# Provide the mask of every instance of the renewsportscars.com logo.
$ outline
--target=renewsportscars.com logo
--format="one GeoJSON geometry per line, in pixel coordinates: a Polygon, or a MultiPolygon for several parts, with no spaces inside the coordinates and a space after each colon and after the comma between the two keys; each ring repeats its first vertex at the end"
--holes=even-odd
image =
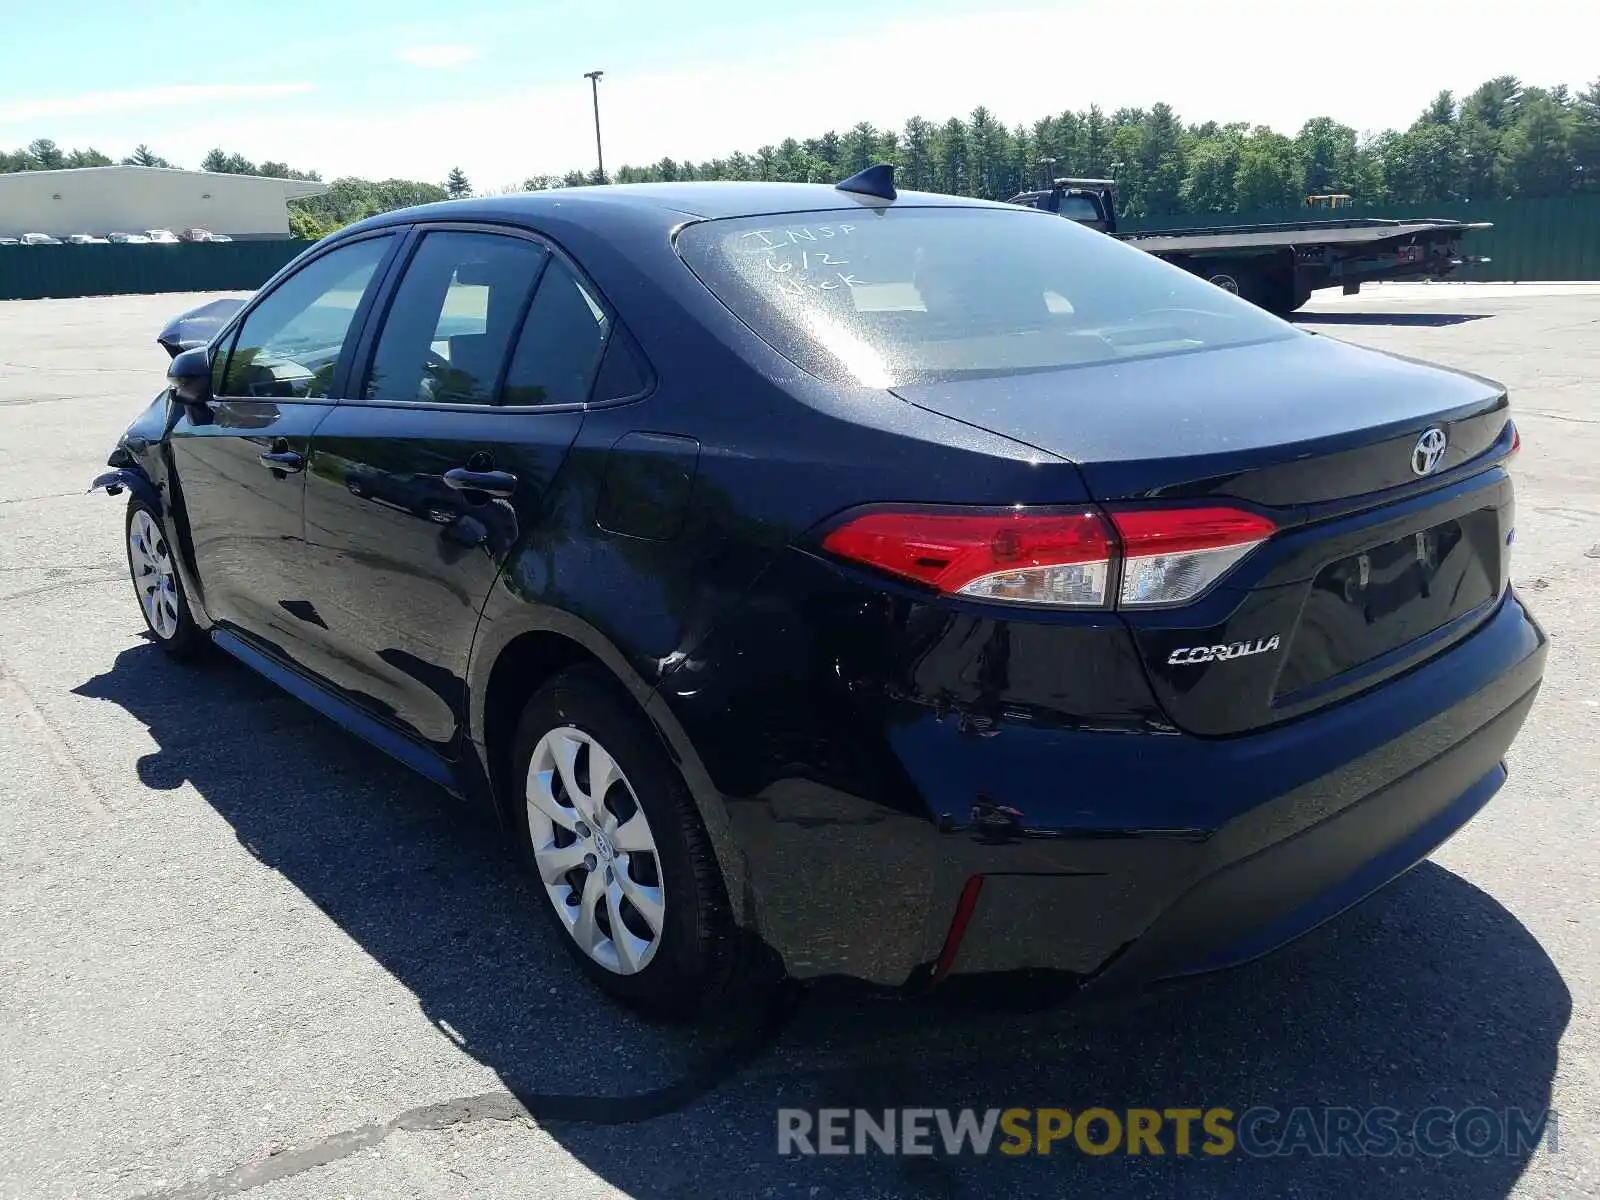
{"type": "Polygon", "coordinates": [[[1245,1109],[1214,1107],[1125,1108],[889,1109],[779,1109],[777,1115],[777,1147],[779,1155],[955,1155],[1080,1153],[1086,1155],[1306,1157],[1441,1157],[1454,1154],[1527,1158],[1542,1142],[1547,1153],[1557,1153],[1557,1113],[1482,1106],[1454,1109],[1436,1106],[1410,1114],[1391,1108],[1296,1107],[1286,1110],[1262,1106],[1245,1109]]]}

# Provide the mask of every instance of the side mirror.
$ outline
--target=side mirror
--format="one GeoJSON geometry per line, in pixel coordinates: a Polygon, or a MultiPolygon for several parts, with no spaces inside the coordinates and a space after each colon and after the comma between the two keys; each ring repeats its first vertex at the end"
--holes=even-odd
{"type": "Polygon", "coordinates": [[[184,351],[173,358],[169,368],[168,381],[176,400],[187,408],[203,406],[212,398],[212,371],[208,347],[202,346],[184,351]]]}

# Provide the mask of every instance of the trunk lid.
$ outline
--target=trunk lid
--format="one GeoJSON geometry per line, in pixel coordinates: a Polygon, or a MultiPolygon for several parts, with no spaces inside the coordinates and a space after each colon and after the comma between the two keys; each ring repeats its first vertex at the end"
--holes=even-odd
{"type": "Polygon", "coordinates": [[[893,389],[909,403],[1016,439],[1076,463],[1093,498],[1108,505],[1235,501],[1272,516],[1280,531],[1197,601],[1172,609],[1122,610],[1157,696],[1173,723],[1188,732],[1219,737],[1294,718],[1373,686],[1452,645],[1486,619],[1506,587],[1513,512],[1510,478],[1500,466],[1513,440],[1505,392],[1493,382],[1309,335],[1271,343],[1016,376],[893,389]],[[1445,436],[1441,455],[1422,436],[1435,428],[1445,436]]]}
{"type": "Polygon", "coordinates": [[[1077,463],[1092,494],[1103,501],[1158,496],[1230,495],[1276,506],[1322,502],[1391,488],[1415,479],[1409,468],[1410,448],[1431,423],[1448,423],[1444,472],[1492,446],[1505,421],[1505,390],[1493,382],[1310,334],[1254,345],[1082,366],[1061,370],[892,389],[899,397],[925,409],[996,432],[1077,463]]]}

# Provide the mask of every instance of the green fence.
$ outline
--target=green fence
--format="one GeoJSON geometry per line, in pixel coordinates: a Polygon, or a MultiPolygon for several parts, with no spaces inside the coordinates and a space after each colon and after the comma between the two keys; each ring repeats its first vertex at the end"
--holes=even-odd
{"type": "Polygon", "coordinates": [[[1352,206],[1333,211],[1305,208],[1237,214],[1128,219],[1120,224],[1126,232],[1153,232],[1199,226],[1224,227],[1262,222],[1287,222],[1354,217],[1412,219],[1429,217],[1491,222],[1494,228],[1470,232],[1462,242],[1463,253],[1488,257],[1493,261],[1460,270],[1453,278],[1483,281],[1600,281],[1600,194],[1556,199],[1533,199],[1412,206],[1352,206]]]}
{"type": "MultiPolygon", "coordinates": [[[[1461,270],[1455,277],[1479,281],[1600,280],[1600,194],[1569,198],[1412,206],[1354,206],[1336,211],[1301,209],[1220,215],[1210,214],[1125,220],[1126,232],[1151,232],[1192,227],[1362,217],[1406,218],[1434,217],[1493,222],[1493,228],[1467,234],[1462,251],[1493,261],[1461,270]]],[[[0,300],[172,292],[254,290],[307,245],[304,241],[272,240],[168,245],[0,246],[0,300]]]]}
{"type": "Polygon", "coordinates": [[[257,288],[310,243],[288,239],[215,243],[0,246],[0,300],[197,291],[249,291],[257,288]]]}

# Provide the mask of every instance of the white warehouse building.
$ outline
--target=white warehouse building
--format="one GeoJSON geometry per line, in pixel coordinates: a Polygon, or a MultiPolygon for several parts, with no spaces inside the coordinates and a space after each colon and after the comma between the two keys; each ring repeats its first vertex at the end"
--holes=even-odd
{"type": "Polygon", "coordinates": [[[282,238],[288,237],[288,200],[326,193],[326,184],[278,178],[125,165],[0,174],[0,236],[19,237],[30,232],[62,237],[82,233],[103,237],[112,232],[136,233],[151,229],[166,229],[178,234],[194,226],[239,239],[282,238]]]}

